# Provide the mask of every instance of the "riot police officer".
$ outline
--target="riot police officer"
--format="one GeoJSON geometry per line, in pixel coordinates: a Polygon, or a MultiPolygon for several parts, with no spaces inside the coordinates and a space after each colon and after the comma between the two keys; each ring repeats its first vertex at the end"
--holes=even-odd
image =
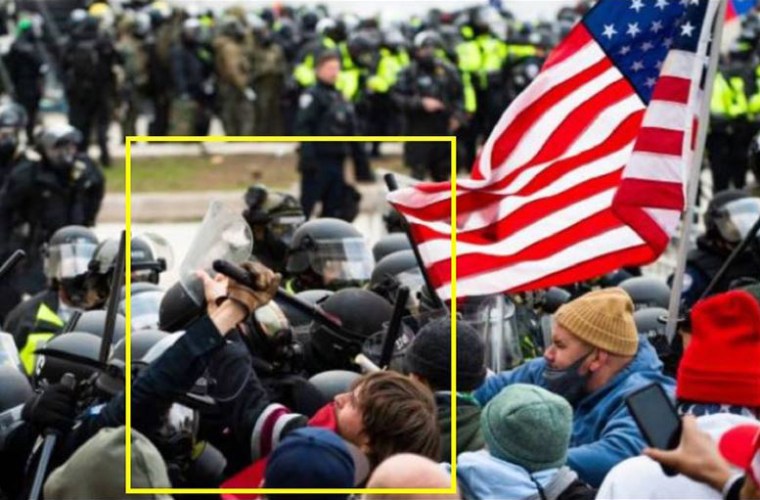
{"type": "Polygon", "coordinates": [[[361,233],[352,225],[340,220],[325,218],[306,222],[298,228],[294,234],[289,248],[285,271],[292,277],[286,284],[286,288],[291,294],[310,289],[325,289],[336,290],[348,287],[356,287],[364,285],[369,279],[374,265],[374,261],[361,233]]]}
{"type": "Polygon", "coordinates": [[[37,114],[44,87],[44,78],[47,68],[40,53],[31,20],[24,18],[18,24],[18,34],[16,39],[11,45],[9,52],[5,57],[7,69],[14,88],[8,90],[24,108],[29,119],[25,124],[27,141],[32,142],[34,128],[37,122],[37,114]]]}
{"type": "Polygon", "coordinates": [[[0,106],[0,188],[1,188],[7,176],[18,161],[20,155],[19,146],[19,131],[26,126],[27,120],[26,113],[22,107],[13,103],[7,103],[0,106]]]}
{"type": "MultiPolygon", "coordinates": [[[[414,38],[415,61],[400,73],[397,82],[391,91],[394,101],[404,114],[406,119],[406,128],[405,135],[422,135],[426,136],[449,135],[456,132],[465,121],[462,84],[456,69],[436,55],[436,50],[443,49],[443,41],[437,33],[430,31],[423,31],[414,38]]],[[[444,143],[407,142],[404,146],[404,160],[415,178],[424,179],[428,172],[435,181],[443,181],[448,179],[451,169],[451,153],[449,145],[444,143]]]]}
{"type": "MultiPolygon", "coordinates": [[[[330,143],[310,142],[302,143],[300,150],[299,167],[301,174],[301,202],[306,218],[310,217],[318,201],[322,203],[321,217],[335,217],[350,221],[354,219],[358,212],[359,193],[345,182],[343,168],[344,160],[350,151],[356,164],[367,163],[367,156],[361,144],[355,142],[349,143],[337,142],[330,143]]],[[[335,87],[341,67],[339,53],[327,49],[318,56],[316,64],[317,84],[305,91],[299,100],[299,107],[294,132],[298,136],[348,136],[357,134],[356,118],[353,108],[335,87]]],[[[356,169],[358,171],[367,167],[363,166],[356,169]]]]}
{"type": "Polygon", "coordinates": [[[43,289],[46,284],[42,263],[41,246],[60,228],[72,224],[93,226],[104,194],[104,179],[101,171],[88,157],[77,153],[77,147],[81,140],[81,133],[71,126],[61,124],[51,126],[42,130],[36,141],[41,158],[34,161],[30,159],[22,161],[11,171],[0,193],[0,257],[20,248],[26,251],[27,259],[22,265],[18,266],[6,285],[14,290],[5,291],[0,317],[17,303],[24,293],[33,294],[43,289]]]}
{"type": "MultiPolygon", "coordinates": [[[[751,197],[744,192],[736,190],[729,190],[717,193],[708,206],[705,216],[705,233],[697,238],[697,248],[688,253],[681,299],[686,306],[692,306],[701,296],[726,259],[743,238],[748,229],[760,216],[760,199],[751,197]]],[[[744,278],[757,278],[760,274],[760,258],[757,242],[749,246],[733,263],[724,276],[710,292],[713,294],[724,292],[744,278]]]]}
{"type": "Polygon", "coordinates": [[[34,351],[62,329],[75,310],[86,308],[89,299],[85,282],[88,266],[99,240],[91,229],[73,224],[57,230],[43,250],[45,275],[49,282],[49,287],[21,303],[9,313],[4,329],[12,334],[20,351],[20,356],[27,373],[31,374],[34,367],[34,351]]]}
{"type": "Polygon", "coordinates": [[[269,268],[284,275],[288,247],[297,228],[306,221],[300,204],[292,195],[267,190],[264,186],[256,185],[249,188],[245,196],[246,208],[242,214],[251,228],[254,240],[253,253],[254,258],[269,268]]]}

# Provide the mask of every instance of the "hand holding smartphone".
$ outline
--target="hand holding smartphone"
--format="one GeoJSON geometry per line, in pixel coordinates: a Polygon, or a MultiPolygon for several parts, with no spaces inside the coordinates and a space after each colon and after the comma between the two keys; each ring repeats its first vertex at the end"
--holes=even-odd
{"type": "MultiPolygon", "coordinates": [[[[675,449],[679,445],[681,434],[681,420],[674,407],[661,385],[653,383],[630,394],[626,399],[626,404],[636,423],[649,446],[656,448],[667,450],[675,449]]],[[[669,467],[662,466],[664,473],[669,476],[673,476],[678,473],[669,467]]]]}

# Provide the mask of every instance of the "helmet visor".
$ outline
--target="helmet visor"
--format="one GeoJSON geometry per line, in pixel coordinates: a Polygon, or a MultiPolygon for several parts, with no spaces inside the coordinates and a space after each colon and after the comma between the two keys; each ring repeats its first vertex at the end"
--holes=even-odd
{"type": "Polygon", "coordinates": [[[269,228],[270,232],[275,239],[281,241],[289,246],[295,232],[305,221],[305,216],[301,215],[283,215],[274,217],[269,224],[269,228]]]}
{"type": "Polygon", "coordinates": [[[330,240],[319,240],[316,245],[316,250],[309,253],[309,260],[312,270],[324,278],[325,284],[334,281],[364,281],[369,280],[374,264],[372,256],[362,238],[358,237],[330,240]]]}
{"type": "Polygon", "coordinates": [[[718,229],[725,240],[731,243],[738,243],[747,236],[750,230],[760,217],[760,199],[756,198],[743,198],[726,204],[720,211],[718,217],[716,217],[716,224],[718,229]]]}
{"type": "Polygon", "coordinates": [[[96,244],[88,241],[78,241],[71,243],[66,243],[53,246],[49,248],[46,263],[46,275],[50,278],[60,279],[71,278],[85,274],[88,270],[89,263],[95,252],[96,244]]]}
{"type": "MultiPolygon", "coordinates": [[[[142,292],[131,297],[131,327],[132,331],[147,329],[159,329],[159,308],[164,295],[163,291],[157,291],[142,292]]],[[[121,314],[126,316],[126,299],[121,301],[119,308],[121,314]]]]}

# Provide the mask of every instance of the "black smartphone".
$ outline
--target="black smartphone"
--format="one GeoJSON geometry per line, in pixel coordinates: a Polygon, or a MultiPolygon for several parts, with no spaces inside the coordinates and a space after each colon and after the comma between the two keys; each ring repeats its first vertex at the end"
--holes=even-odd
{"type": "MultiPolygon", "coordinates": [[[[653,383],[630,394],[626,399],[627,406],[649,446],[660,449],[668,450],[676,448],[680,442],[681,432],[681,420],[674,407],[661,385],[653,383]]],[[[666,475],[672,476],[678,474],[674,470],[663,466],[663,470],[666,475]]]]}

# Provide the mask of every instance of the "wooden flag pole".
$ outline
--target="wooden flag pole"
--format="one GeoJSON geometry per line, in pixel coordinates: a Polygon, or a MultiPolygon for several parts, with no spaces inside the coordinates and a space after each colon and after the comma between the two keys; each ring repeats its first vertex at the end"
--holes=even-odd
{"type": "Polygon", "coordinates": [[[666,334],[669,341],[675,336],[683,284],[688,248],[689,237],[693,230],[695,207],[698,192],[699,180],[710,116],[710,105],[713,85],[717,71],[718,61],[727,5],[727,0],[718,0],[719,3],[717,7],[712,28],[712,39],[710,43],[710,55],[705,84],[703,99],[701,104],[697,144],[688,181],[686,204],[679,242],[677,264],[672,283],[666,334]]]}

